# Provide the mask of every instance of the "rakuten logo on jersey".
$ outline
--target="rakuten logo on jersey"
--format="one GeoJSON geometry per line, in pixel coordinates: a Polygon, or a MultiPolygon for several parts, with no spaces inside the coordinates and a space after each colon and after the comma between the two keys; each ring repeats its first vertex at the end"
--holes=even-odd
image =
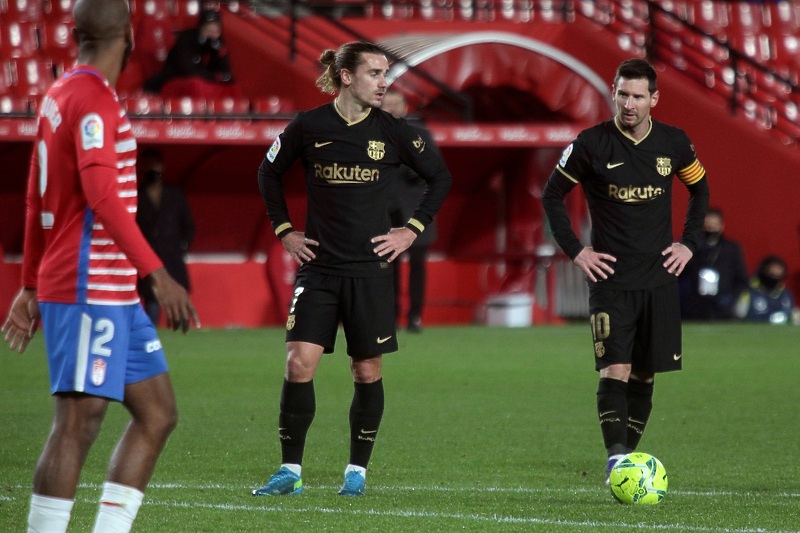
{"type": "Polygon", "coordinates": [[[621,186],[609,184],[608,194],[610,198],[626,202],[640,202],[652,200],[664,193],[664,189],[660,187],[648,186],[621,186]]]}
{"type": "Polygon", "coordinates": [[[377,182],[380,178],[380,171],[376,169],[363,168],[358,165],[352,167],[342,166],[335,163],[331,165],[314,164],[314,174],[315,178],[323,179],[329,182],[343,183],[377,182]]]}

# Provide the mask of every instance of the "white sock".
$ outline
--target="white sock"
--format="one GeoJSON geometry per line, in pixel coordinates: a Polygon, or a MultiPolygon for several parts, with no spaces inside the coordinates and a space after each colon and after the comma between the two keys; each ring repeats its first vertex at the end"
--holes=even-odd
{"type": "Polygon", "coordinates": [[[28,533],[65,533],[69,522],[74,501],[66,499],[33,494],[31,498],[30,510],[28,520],[28,533]]]}
{"type": "Polygon", "coordinates": [[[142,502],[144,494],[135,488],[107,481],[104,485],[94,529],[94,533],[129,533],[142,502]]]}
{"type": "Polygon", "coordinates": [[[300,464],[283,463],[285,464],[281,464],[281,467],[289,470],[293,473],[299,477],[301,477],[302,468],[300,464]]]}
{"type": "Polygon", "coordinates": [[[345,470],[345,477],[349,472],[353,471],[358,472],[362,477],[366,478],[366,468],[359,466],[351,464],[348,464],[345,470]]]}

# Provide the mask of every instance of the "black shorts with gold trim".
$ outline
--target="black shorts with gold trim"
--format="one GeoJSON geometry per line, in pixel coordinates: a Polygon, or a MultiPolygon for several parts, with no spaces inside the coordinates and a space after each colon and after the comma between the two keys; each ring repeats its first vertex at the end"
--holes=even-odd
{"type": "Polygon", "coordinates": [[[286,328],[286,342],[308,342],[322,346],[325,353],[333,353],[339,325],[342,325],[347,345],[347,354],[357,360],[397,351],[398,347],[395,324],[393,276],[365,277],[345,277],[306,270],[299,273],[296,280],[286,328]]]}
{"type": "Polygon", "coordinates": [[[671,283],[656,288],[630,291],[591,287],[589,296],[590,320],[594,344],[595,366],[597,370],[613,364],[632,364],[632,370],[650,373],[680,370],[682,361],[682,339],[679,297],[677,283],[671,283]]]}

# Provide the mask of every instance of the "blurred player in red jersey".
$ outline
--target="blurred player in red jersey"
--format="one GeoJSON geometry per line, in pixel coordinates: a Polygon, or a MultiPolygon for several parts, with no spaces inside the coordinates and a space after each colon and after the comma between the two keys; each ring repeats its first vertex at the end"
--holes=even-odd
{"type": "Polygon", "coordinates": [[[41,318],[45,338],[55,412],[51,432],[35,470],[28,532],[63,532],[67,530],[80,472],[98,432],[110,401],[121,401],[132,417],[111,458],[94,532],[127,532],[131,528],[158,457],[177,421],[177,411],[165,357],[155,328],[142,309],[136,291],[137,275],[151,280],[170,327],[186,332],[192,319],[198,325],[196,313],[186,291],[170,277],[135,225],[137,198],[135,162],[137,146],[127,117],[120,105],[113,88],[134,45],[129,10],[126,0],[78,0],[74,6],[75,38],[79,48],[78,63],[51,87],[41,103],[28,183],[22,289],[13,302],[2,331],[11,348],[23,353],[41,318]]]}

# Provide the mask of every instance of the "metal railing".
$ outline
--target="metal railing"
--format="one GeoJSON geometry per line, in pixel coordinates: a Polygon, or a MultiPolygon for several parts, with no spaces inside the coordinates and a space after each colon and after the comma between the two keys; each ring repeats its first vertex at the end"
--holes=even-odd
{"type": "MultiPolygon", "coordinates": [[[[581,18],[605,27],[633,52],[643,57],[672,66],[704,90],[725,100],[732,115],[740,115],[775,133],[785,143],[800,142],[800,88],[797,83],[798,72],[781,71],[775,63],[758,61],[726,40],[704,31],[680,14],[664,7],[667,3],[653,0],[364,0],[253,0],[252,5],[274,14],[287,14],[289,9],[295,25],[308,15],[325,16],[342,31],[348,29],[347,20],[356,17],[452,21],[510,21],[522,23],[537,21],[569,23],[581,18]]],[[[447,93],[453,101],[467,105],[463,94],[451,88],[447,93]]],[[[290,49],[295,50],[295,42],[289,42],[290,49]]],[[[733,0],[720,5],[736,5],[733,0]]],[[[416,75],[426,75],[418,70],[416,75]]]]}

